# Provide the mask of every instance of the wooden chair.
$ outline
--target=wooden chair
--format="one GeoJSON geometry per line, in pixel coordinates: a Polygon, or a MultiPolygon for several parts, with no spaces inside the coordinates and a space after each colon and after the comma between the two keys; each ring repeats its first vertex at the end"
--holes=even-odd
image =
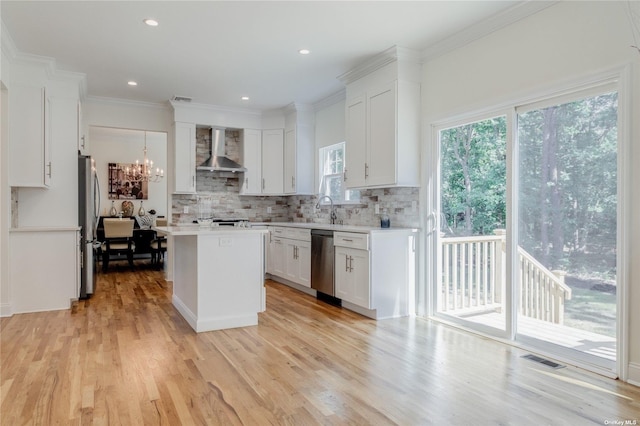
{"type": "Polygon", "coordinates": [[[110,257],[113,256],[126,254],[130,266],[133,270],[133,257],[135,246],[133,239],[133,235],[134,221],[129,219],[109,219],[105,218],[103,222],[104,224],[104,232],[105,240],[102,245],[103,259],[103,272],[107,271],[110,257]]]}
{"type": "MultiPolygon", "coordinates": [[[[156,264],[159,268],[160,263],[164,261],[164,254],[166,251],[166,246],[167,242],[166,237],[162,236],[158,236],[157,238],[151,241],[151,263],[156,264]]],[[[156,226],[167,226],[168,222],[167,218],[157,218],[156,221],[156,226]]]]}

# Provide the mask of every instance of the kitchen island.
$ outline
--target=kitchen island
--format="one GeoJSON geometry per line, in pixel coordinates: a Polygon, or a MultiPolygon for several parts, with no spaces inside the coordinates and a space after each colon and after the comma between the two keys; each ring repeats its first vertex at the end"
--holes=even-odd
{"type": "Polygon", "coordinates": [[[258,321],[258,313],[265,310],[264,266],[264,238],[267,230],[223,226],[217,227],[184,226],[154,227],[159,234],[170,236],[173,241],[174,262],[172,303],[196,332],[200,332],[256,325],[258,321]]]}

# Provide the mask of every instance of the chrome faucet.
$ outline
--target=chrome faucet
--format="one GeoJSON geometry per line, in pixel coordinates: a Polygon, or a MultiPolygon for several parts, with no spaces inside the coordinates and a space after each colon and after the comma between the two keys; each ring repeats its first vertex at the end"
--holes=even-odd
{"type": "Polygon", "coordinates": [[[330,224],[335,224],[337,217],[335,209],[332,198],[331,197],[327,195],[322,195],[318,200],[315,207],[316,209],[320,209],[320,204],[322,200],[326,198],[329,199],[331,207],[330,220],[330,224]]]}

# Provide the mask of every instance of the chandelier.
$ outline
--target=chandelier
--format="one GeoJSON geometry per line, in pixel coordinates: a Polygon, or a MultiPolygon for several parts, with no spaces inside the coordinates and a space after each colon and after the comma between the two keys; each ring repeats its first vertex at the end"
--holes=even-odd
{"type": "Polygon", "coordinates": [[[143,149],[144,157],[141,164],[136,158],[135,166],[127,166],[124,171],[125,179],[132,182],[160,182],[164,176],[164,170],[159,168],[153,169],[153,161],[148,159],[147,154],[147,133],[145,130],[144,141],[144,151],[143,149]]]}

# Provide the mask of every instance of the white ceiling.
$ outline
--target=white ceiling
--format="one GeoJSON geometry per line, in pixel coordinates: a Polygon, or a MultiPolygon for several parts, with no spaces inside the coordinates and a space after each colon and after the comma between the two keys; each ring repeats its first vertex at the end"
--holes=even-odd
{"type": "Polygon", "coordinates": [[[87,74],[87,96],[161,103],[175,95],[191,97],[198,103],[264,110],[283,107],[293,102],[311,104],[341,90],[343,85],[336,78],[364,60],[394,45],[417,50],[425,55],[466,41],[521,17],[527,8],[532,14],[531,2],[513,1],[181,1],[3,1],[1,5],[1,18],[19,52],[56,58],[57,69],[87,74]],[[149,27],[141,21],[150,17],[159,21],[159,27],[149,27]],[[306,47],[313,53],[303,56],[296,52],[306,47]],[[127,86],[129,80],[138,81],[138,87],[127,86]],[[243,95],[250,96],[249,102],[239,100],[243,95]]]}

